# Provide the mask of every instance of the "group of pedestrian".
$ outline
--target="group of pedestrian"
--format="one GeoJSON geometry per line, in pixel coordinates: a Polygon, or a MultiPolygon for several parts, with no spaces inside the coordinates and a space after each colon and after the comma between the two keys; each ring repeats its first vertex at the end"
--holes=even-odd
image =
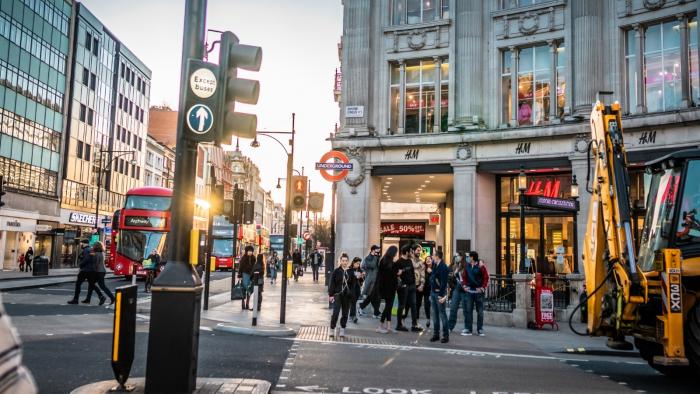
{"type": "Polygon", "coordinates": [[[449,342],[449,333],[455,329],[458,307],[463,307],[464,323],[463,336],[472,335],[473,311],[477,311],[477,334],[483,337],[483,309],[485,293],[488,285],[488,273],[484,262],[480,260],[477,252],[473,251],[467,255],[460,253],[449,267],[444,259],[442,250],[436,249],[432,255],[422,258],[423,248],[416,244],[407,244],[400,248],[391,245],[380,259],[381,248],[377,244],[371,247],[368,255],[363,259],[356,257],[350,262],[348,254],[341,254],[338,268],[332,273],[328,289],[330,300],[334,304],[330,327],[330,337],[344,337],[348,318],[357,323],[357,314],[364,316],[364,309],[372,305],[374,318],[381,320],[376,332],[384,334],[400,331],[423,332],[419,322],[421,306],[426,318],[426,327],[430,327],[432,314],[433,334],[431,341],[449,342]],[[395,299],[397,303],[396,324],[393,328],[391,321],[395,299]],[[411,322],[410,328],[404,323],[410,313],[411,322]],[[447,305],[450,305],[450,317],[447,316],[447,305]],[[340,314],[340,331],[336,330],[340,314]]]}
{"type": "Polygon", "coordinates": [[[20,254],[19,259],[19,268],[21,272],[31,272],[32,270],[32,264],[34,257],[34,252],[32,247],[29,247],[27,251],[23,254],[20,254]]]}
{"type": "Polygon", "coordinates": [[[88,239],[81,239],[81,250],[79,258],[79,271],[77,280],[75,286],[74,297],[67,304],[77,304],[80,296],[82,284],[86,281],[88,282],[88,291],[86,297],[81,302],[85,304],[90,304],[93,291],[96,293],[99,299],[99,305],[103,305],[109,297],[110,305],[115,301],[114,296],[105,283],[106,270],[105,263],[104,245],[100,242],[96,242],[90,247],[88,239]]]}

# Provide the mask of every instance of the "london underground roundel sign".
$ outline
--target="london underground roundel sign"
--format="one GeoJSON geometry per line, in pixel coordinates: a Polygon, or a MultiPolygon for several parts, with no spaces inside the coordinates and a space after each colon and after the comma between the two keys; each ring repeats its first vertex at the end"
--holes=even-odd
{"type": "Polygon", "coordinates": [[[319,170],[323,178],[330,182],[335,182],[343,180],[349,173],[349,171],[353,169],[353,165],[342,151],[329,151],[321,157],[320,162],[316,163],[316,169],[319,170]],[[337,173],[333,173],[333,171],[340,171],[337,173]],[[332,160],[331,163],[327,161],[332,160]]]}

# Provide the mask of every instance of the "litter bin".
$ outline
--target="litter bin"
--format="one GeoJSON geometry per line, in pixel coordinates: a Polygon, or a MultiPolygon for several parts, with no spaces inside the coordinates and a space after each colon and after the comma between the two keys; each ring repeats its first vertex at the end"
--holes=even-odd
{"type": "Polygon", "coordinates": [[[44,276],[48,275],[49,265],[49,259],[45,256],[38,256],[33,259],[32,267],[33,265],[33,276],[44,276]]]}

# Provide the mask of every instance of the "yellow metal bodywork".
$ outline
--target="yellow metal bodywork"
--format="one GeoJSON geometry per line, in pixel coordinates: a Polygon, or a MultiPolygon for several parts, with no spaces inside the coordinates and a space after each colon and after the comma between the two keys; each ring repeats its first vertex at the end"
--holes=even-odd
{"type": "MultiPolygon", "coordinates": [[[[664,348],[664,354],[666,359],[685,359],[684,338],[684,311],[682,303],[683,295],[682,287],[681,254],[679,249],[663,249],[664,268],[660,275],[663,305],[662,314],[657,316],[657,338],[662,344],[664,348]]],[[[687,360],[683,361],[674,361],[673,364],[687,364],[687,360]]]]}

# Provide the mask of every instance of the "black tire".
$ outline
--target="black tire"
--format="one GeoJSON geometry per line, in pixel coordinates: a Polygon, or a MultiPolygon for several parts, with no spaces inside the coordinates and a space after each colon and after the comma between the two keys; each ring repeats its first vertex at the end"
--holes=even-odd
{"type": "Polygon", "coordinates": [[[685,346],[686,356],[688,359],[693,370],[700,372],[700,300],[693,307],[688,314],[685,326],[685,346]]]}

